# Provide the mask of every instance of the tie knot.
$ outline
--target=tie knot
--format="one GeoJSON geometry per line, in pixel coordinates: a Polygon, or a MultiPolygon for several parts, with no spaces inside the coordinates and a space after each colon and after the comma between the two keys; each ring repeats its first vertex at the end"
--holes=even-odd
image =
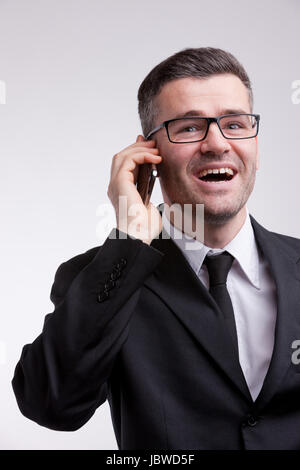
{"type": "Polygon", "coordinates": [[[226,284],[228,273],[230,269],[233,262],[234,258],[231,254],[225,251],[218,255],[206,256],[203,263],[206,264],[208,270],[209,276],[210,287],[215,285],[226,284]]]}

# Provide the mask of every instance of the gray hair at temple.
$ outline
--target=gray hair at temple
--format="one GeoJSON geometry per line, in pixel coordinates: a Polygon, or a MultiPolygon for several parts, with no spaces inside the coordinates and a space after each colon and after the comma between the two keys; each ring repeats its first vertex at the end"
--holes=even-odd
{"type": "Polygon", "coordinates": [[[250,80],[242,64],[230,53],[219,48],[205,47],[200,48],[188,48],[174,54],[163,61],[153,68],[140,85],[138,92],[138,108],[142,129],[145,137],[153,128],[158,109],[155,105],[154,100],[161,89],[166,83],[176,79],[188,77],[207,78],[211,76],[219,74],[230,73],[238,77],[243,83],[247,89],[249,94],[249,101],[251,112],[253,108],[253,94],[250,80]]]}

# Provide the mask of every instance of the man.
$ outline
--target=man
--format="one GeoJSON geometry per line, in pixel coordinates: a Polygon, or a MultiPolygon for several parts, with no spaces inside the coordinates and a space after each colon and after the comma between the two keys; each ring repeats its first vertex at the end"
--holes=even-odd
{"type": "MultiPolygon", "coordinates": [[[[144,135],[113,157],[108,194],[116,211],[117,225],[101,247],[96,247],[61,264],[56,273],[50,296],[56,310],[46,316],[42,334],[31,344],[24,347],[12,381],[20,412],[41,425],[56,430],[74,431],[84,425],[104,401],[108,399],[119,449],[300,449],[300,406],[300,366],[292,360],[293,342],[300,337],[299,290],[300,240],[265,230],[249,213],[246,204],[254,186],[256,172],[259,166],[257,136],[260,116],[254,113],[251,85],[243,66],[231,55],[219,48],[186,49],[173,55],[154,68],[145,79],[139,89],[139,109],[144,135]],[[165,205],[154,207],[151,203],[145,208],[135,186],[139,164],[156,163],[165,205]],[[166,208],[174,204],[182,208],[204,204],[204,240],[191,234],[166,208]],[[122,211],[119,205],[121,196],[126,198],[128,211],[122,211]],[[137,215],[129,211],[136,203],[142,208],[137,215]],[[193,245],[188,251],[186,241],[193,245]]],[[[193,227],[197,221],[193,212],[193,227]]]]}

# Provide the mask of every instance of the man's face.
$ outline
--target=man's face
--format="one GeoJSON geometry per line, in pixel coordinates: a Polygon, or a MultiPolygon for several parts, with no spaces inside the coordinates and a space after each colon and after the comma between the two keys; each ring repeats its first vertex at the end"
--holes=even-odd
{"type": "MultiPolygon", "coordinates": [[[[257,139],[253,138],[242,140],[228,140],[223,137],[216,123],[211,123],[207,136],[203,141],[185,144],[176,144],[169,142],[165,129],[161,129],[153,136],[163,160],[159,167],[160,182],[164,200],[169,205],[177,203],[183,207],[183,204],[204,204],[205,222],[213,224],[221,224],[238,214],[245,204],[253,190],[258,162],[258,152],[257,139]],[[233,167],[237,172],[231,181],[205,183],[199,179],[200,169],[212,167],[233,167]]],[[[208,79],[188,78],[178,79],[165,84],[155,100],[158,110],[155,126],[166,120],[184,116],[188,112],[193,111],[193,115],[214,117],[219,115],[243,112],[250,113],[249,97],[247,89],[239,78],[231,74],[213,75],[208,79]]]]}

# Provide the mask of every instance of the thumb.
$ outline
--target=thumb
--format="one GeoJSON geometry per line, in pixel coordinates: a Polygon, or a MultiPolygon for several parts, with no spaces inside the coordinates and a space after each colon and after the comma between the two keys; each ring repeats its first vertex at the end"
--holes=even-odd
{"type": "Polygon", "coordinates": [[[136,141],[137,142],[139,142],[146,141],[146,140],[142,135],[138,135],[136,141]]]}

